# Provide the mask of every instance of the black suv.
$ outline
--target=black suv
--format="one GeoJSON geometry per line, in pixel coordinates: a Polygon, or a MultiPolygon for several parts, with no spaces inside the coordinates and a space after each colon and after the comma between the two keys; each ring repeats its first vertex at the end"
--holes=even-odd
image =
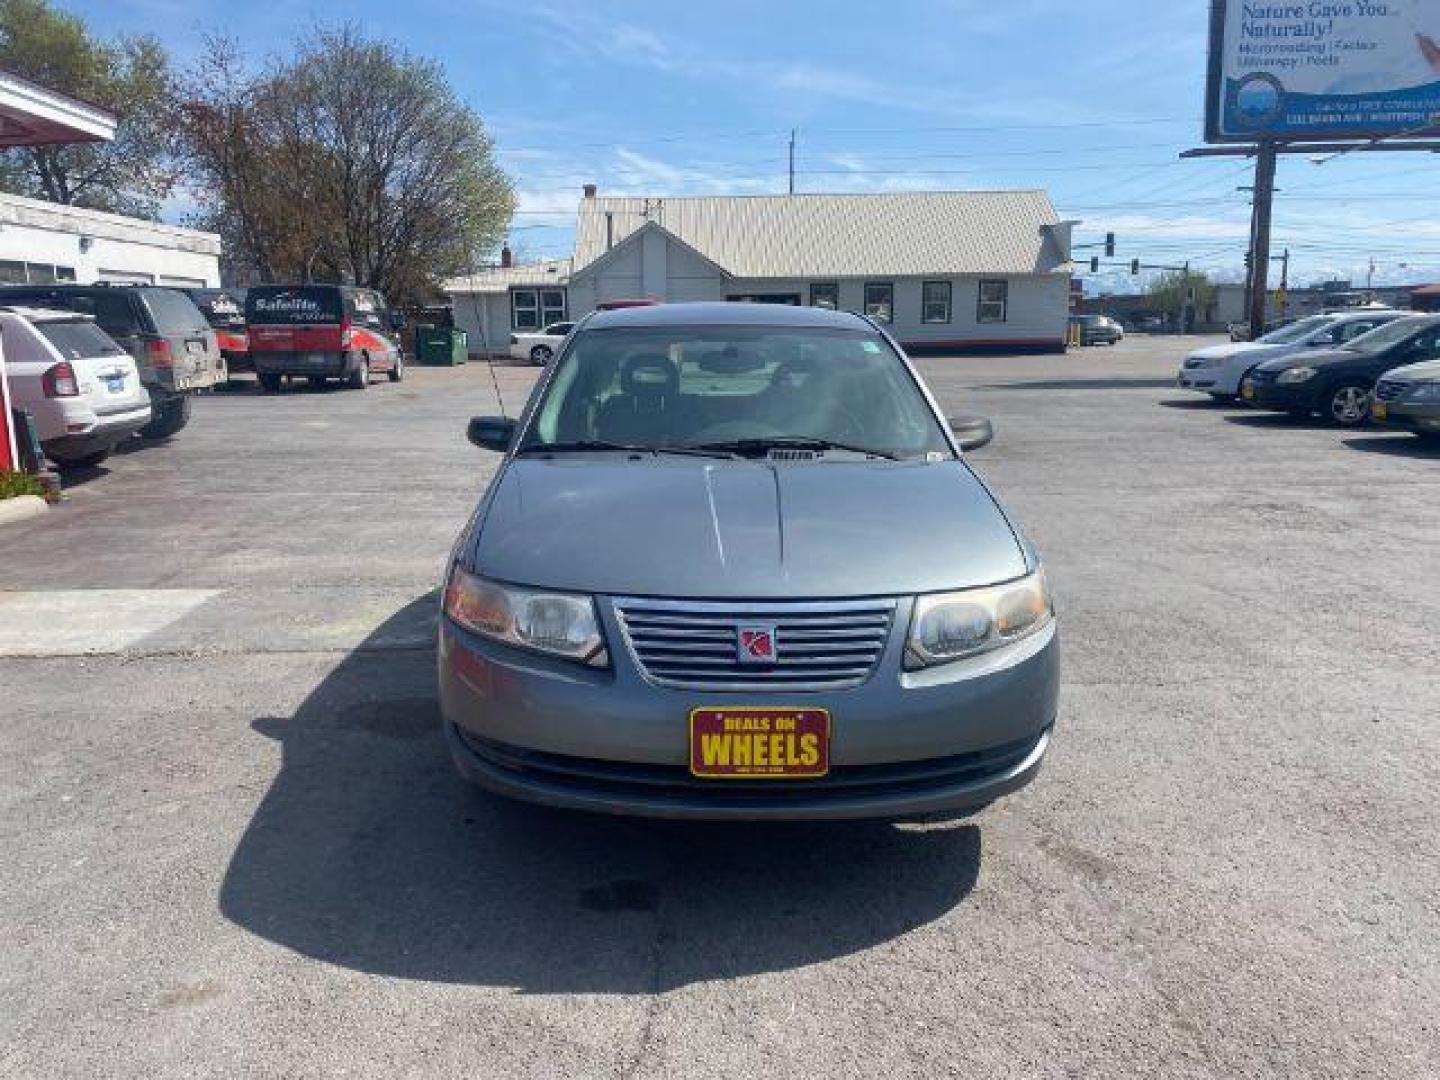
{"type": "Polygon", "coordinates": [[[53,284],[0,286],[0,304],[71,310],[92,316],[100,327],[135,359],[141,379],[151,398],[152,419],[139,433],[148,438],[163,438],[177,433],[189,422],[192,393],[225,382],[228,376],[215,333],[193,301],[178,289],[154,286],[53,284]]]}

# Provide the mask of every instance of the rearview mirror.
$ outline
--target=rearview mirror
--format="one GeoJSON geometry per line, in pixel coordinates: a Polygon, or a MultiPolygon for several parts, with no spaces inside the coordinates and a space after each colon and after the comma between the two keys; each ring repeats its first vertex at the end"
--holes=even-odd
{"type": "Polygon", "coordinates": [[[484,416],[471,418],[467,426],[467,437],[471,443],[481,448],[503,453],[508,450],[515,433],[516,421],[506,417],[484,416]]]}
{"type": "Polygon", "coordinates": [[[947,422],[962,451],[967,452],[981,448],[993,440],[994,432],[993,425],[987,417],[973,415],[963,415],[948,418],[947,422]]]}

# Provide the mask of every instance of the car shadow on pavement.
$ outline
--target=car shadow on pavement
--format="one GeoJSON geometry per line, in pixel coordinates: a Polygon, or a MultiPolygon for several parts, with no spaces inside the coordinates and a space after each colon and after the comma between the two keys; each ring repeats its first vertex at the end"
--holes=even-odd
{"type": "Polygon", "coordinates": [[[1359,451],[1400,457],[1408,457],[1426,459],[1440,459],[1440,440],[1424,440],[1413,435],[1401,432],[1348,438],[1341,440],[1346,446],[1359,451]]]}
{"type": "Polygon", "coordinates": [[[801,967],[880,945],[950,913],[974,889],[981,861],[981,831],[971,823],[902,827],[883,823],[779,824],[683,824],[576,814],[512,803],[471,788],[454,773],[441,737],[432,648],[386,648],[387,626],[413,627],[438,605],[432,594],[400,610],[317,686],[292,717],[259,717],[252,728],[282,745],[282,766],[231,858],[218,901],[223,915],[251,932],[312,958],[360,971],[405,978],[509,987],[533,993],[653,993],[700,981],[801,967]]]}
{"type": "Polygon", "coordinates": [[[1188,397],[1182,398],[1161,400],[1158,404],[1163,407],[1185,411],[1196,411],[1215,412],[1231,409],[1245,409],[1249,407],[1234,401],[1226,402],[1218,401],[1208,398],[1188,397]]]}
{"type": "Polygon", "coordinates": [[[1282,412],[1260,411],[1250,411],[1246,411],[1228,414],[1224,418],[1226,422],[1243,426],[1261,428],[1322,429],[1335,429],[1335,425],[1316,416],[1302,417],[1282,412]]]}

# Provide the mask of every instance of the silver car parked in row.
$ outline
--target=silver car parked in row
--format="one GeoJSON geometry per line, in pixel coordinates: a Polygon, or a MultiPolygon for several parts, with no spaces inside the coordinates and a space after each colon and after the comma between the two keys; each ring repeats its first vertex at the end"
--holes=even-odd
{"type": "Polygon", "coordinates": [[[1057,630],[1038,556],[961,454],[990,438],[985,420],[947,423],[894,340],[861,316],[807,308],[729,304],[680,304],[597,312],[580,323],[534,391],[521,420],[473,419],[471,441],[507,454],[455,548],[444,594],[438,664],[445,731],[462,774],[505,795],[570,808],[684,818],[840,818],[924,816],[975,809],[1033,779],[1050,744],[1060,682],[1057,630]]]}

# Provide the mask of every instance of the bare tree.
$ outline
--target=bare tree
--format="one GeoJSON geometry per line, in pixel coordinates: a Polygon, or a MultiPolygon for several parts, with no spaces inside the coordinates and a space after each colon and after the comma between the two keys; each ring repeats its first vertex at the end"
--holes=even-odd
{"type": "Polygon", "coordinates": [[[458,273],[498,244],[514,210],[510,182],[493,160],[492,144],[476,114],[455,96],[437,64],[410,56],[391,43],[368,40],[353,26],[317,30],[287,57],[251,77],[232,42],[216,39],[188,81],[185,132],[205,219],[227,238],[239,272],[253,280],[328,277],[381,289],[393,298],[420,298],[441,278],[458,273]]]}

